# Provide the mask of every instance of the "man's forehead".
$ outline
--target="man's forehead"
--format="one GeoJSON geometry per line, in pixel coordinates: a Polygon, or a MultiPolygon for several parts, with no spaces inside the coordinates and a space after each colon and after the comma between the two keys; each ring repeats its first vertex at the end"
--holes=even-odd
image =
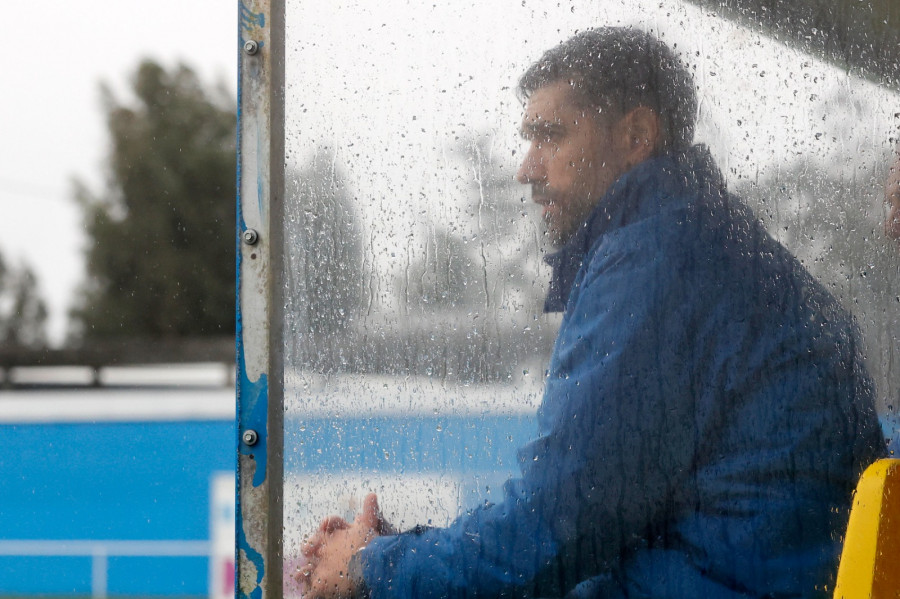
{"type": "Polygon", "coordinates": [[[570,84],[564,80],[549,83],[534,90],[528,98],[525,109],[526,116],[548,120],[555,117],[548,116],[562,109],[575,107],[574,93],[570,84]]]}

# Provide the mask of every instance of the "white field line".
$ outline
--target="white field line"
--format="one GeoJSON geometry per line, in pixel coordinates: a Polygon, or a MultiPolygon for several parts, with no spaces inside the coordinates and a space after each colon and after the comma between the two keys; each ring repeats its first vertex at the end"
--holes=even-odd
{"type": "Polygon", "coordinates": [[[87,390],[52,390],[18,391],[0,393],[0,424],[120,422],[223,420],[235,420],[235,395],[233,389],[154,389],[150,388],[121,390],[101,389],[87,390]]]}
{"type": "Polygon", "coordinates": [[[146,540],[142,541],[128,540],[0,540],[0,556],[87,556],[97,555],[143,557],[170,556],[174,557],[189,556],[208,556],[212,553],[210,541],[184,540],[146,540]]]}

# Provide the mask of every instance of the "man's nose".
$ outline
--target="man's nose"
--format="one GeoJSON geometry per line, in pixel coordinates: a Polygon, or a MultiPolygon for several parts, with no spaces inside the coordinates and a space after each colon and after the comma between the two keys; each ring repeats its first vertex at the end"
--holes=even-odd
{"type": "Polygon", "coordinates": [[[531,148],[526,154],[517,172],[516,177],[517,181],[523,184],[528,184],[543,180],[545,175],[543,162],[531,148]]]}
{"type": "Polygon", "coordinates": [[[900,200],[890,206],[884,228],[885,228],[885,233],[890,237],[896,239],[900,239],[900,200]]]}

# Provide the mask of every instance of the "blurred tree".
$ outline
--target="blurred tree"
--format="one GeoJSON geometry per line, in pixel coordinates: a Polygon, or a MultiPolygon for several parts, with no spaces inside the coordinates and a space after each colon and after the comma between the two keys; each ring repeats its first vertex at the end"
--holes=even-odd
{"type": "Polygon", "coordinates": [[[75,337],[92,338],[120,335],[155,337],[228,334],[234,331],[235,231],[236,112],[233,99],[224,87],[206,88],[191,69],[182,65],[168,71],[150,60],[139,65],[132,82],[134,102],[121,104],[107,87],[101,87],[111,140],[106,189],[98,195],[76,183],[76,198],[83,210],[89,244],[86,251],[88,280],[82,287],[77,307],[72,312],[75,337]]]}
{"type": "Polygon", "coordinates": [[[457,309],[467,311],[491,306],[495,309],[487,312],[488,317],[500,306],[512,305],[533,307],[541,305],[544,291],[542,282],[537,279],[538,244],[534,242],[534,219],[527,219],[522,201],[524,190],[514,179],[514,173],[492,150],[494,139],[489,135],[472,135],[461,140],[450,150],[455,159],[453,166],[461,209],[459,216],[446,224],[437,220],[425,224],[424,244],[406,274],[405,296],[407,302],[442,309],[457,309]],[[526,248],[530,245],[535,249],[530,255],[526,248]]]}
{"type": "Polygon", "coordinates": [[[413,305],[419,303],[432,306],[440,309],[455,308],[461,309],[474,306],[483,306],[487,301],[484,282],[484,269],[478,254],[478,246],[474,243],[470,244],[466,237],[458,233],[456,227],[431,222],[432,228],[426,237],[418,257],[411,265],[406,276],[409,283],[406,290],[406,301],[413,305]]]}
{"type": "Polygon", "coordinates": [[[0,255],[0,347],[40,347],[46,343],[44,327],[47,315],[46,306],[38,294],[36,277],[25,264],[17,268],[10,268],[0,255]]]}
{"type": "Polygon", "coordinates": [[[541,252],[539,219],[528,215],[524,187],[516,183],[513,166],[495,149],[498,140],[491,134],[471,133],[451,145],[443,179],[446,189],[432,195],[416,236],[410,236],[409,262],[395,285],[404,311],[404,329],[384,347],[370,353],[381,370],[407,371],[474,382],[509,380],[515,371],[522,372],[522,364],[538,361],[548,354],[556,332],[554,321],[539,322],[548,277],[540,273],[541,252]],[[380,356],[388,356],[387,367],[377,361],[380,356]]]}
{"type": "Polygon", "coordinates": [[[354,345],[354,321],[358,319],[370,275],[364,265],[363,231],[356,208],[356,199],[346,183],[346,177],[334,153],[326,148],[320,148],[309,161],[298,169],[288,172],[286,178],[286,216],[289,236],[286,275],[288,286],[293,292],[286,300],[287,327],[296,335],[300,362],[325,371],[340,368],[354,345]]]}

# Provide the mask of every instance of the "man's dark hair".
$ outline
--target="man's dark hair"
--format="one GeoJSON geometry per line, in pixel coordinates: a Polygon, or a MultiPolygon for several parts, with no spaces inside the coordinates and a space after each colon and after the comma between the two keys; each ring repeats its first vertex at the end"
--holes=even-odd
{"type": "Polygon", "coordinates": [[[588,108],[598,108],[621,117],[632,109],[642,106],[653,109],[659,117],[664,145],[675,151],[682,151],[688,148],[693,140],[697,103],[692,76],[671,49],[651,34],[633,28],[605,27],[582,32],[548,51],[522,75],[518,87],[520,96],[525,100],[539,88],[560,80],[571,81],[573,89],[588,108]]]}

